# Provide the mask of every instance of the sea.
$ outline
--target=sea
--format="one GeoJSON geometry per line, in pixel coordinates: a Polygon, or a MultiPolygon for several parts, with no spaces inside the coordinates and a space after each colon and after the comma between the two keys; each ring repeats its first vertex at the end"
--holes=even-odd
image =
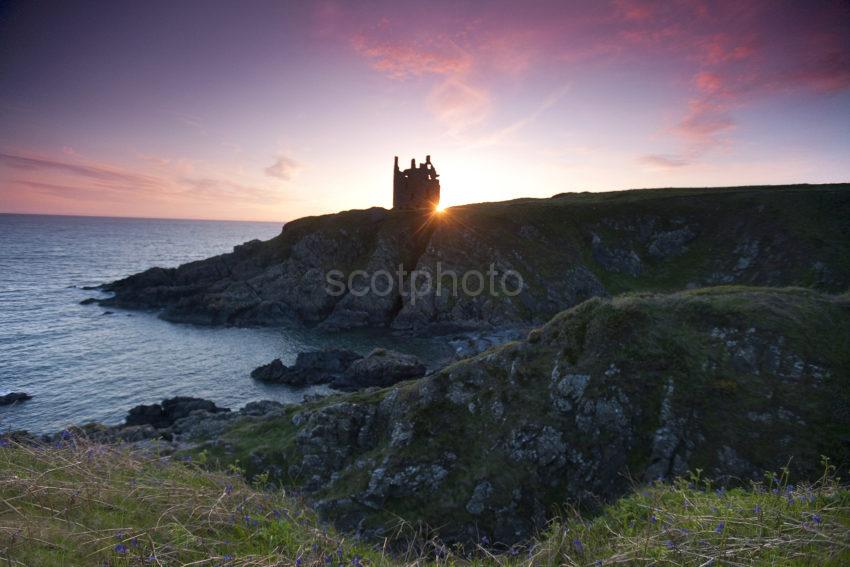
{"type": "Polygon", "coordinates": [[[0,431],[23,430],[42,434],[85,422],[120,423],[131,407],[178,395],[195,396],[213,400],[220,406],[236,409],[251,401],[267,399],[296,404],[311,392],[324,391],[322,386],[302,389],[260,383],[249,378],[252,369],[277,357],[291,365],[299,352],[328,347],[346,347],[365,354],[377,345],[427,357],[436,352],[433,342],[400,337],[386,332],[321,333],[300,326],[267,328],[206,327],[162,321],[155,312],[133,311],[80,304],[84,298],[108,297],[107,293],[82,289],[119,279],[153,266],[170,267],[231,251],[235,245],[254,239],[270,239],[281,232],[282,223],[114,218],[0,214],[0,393],[23,390],[34,397],[28,401],[0,408],[0,431]]]}

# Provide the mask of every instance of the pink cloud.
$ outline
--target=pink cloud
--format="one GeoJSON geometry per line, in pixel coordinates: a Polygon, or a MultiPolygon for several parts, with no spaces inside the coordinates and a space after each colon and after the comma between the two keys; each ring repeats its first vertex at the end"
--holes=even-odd
{"type": "Polygon", "coordinates": [[[430,41],[422,43],[378,40],[362,33],[354,36],[351,41],[356,51],[368,59],[375,69],[397,79],[430,74],[443,75],[453,75],[465,73],[470,69],[472,62],[470,56],[451,44],[435,45],[430,41]]]}

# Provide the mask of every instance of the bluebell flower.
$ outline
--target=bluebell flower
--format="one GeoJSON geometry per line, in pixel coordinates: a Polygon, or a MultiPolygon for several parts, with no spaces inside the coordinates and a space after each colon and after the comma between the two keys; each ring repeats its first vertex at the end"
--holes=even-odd
{"type": "Polygon", "coordinates": [[[481,538],[481,543],[486,546],[490,544],[490,542],[489,538],[485,535],[484,534],[481,538]]]}
{"type": "Polygon", "coordinates": [[[128,549],[123,543],[115,544],[114,551],[119,554],[122,555],[127,553],[128,549]]]}
{"type": "Polygon", "coordinates": [[[584,549],[583,545],[581,541],[577,539],[576,539],[574,540],[573,541],[573,545],[576,550],[577,553],[582,554],[584,553],[584,549]]]}
{"type": "Polygon", "coordinates": [[[653,525],[654,524],[657,522],[657,518],[653,513],[650,517],[650,521],[653,525]]]}
{"type": "Polygon", "coordinates": [[[818,514],[814,514],[812,517],[813,522],[816,524],[820,524],[822,523],[822,519],[820,515],[818,514]]]}
{"type": "Polygon", "coordinates": [[[664,544],[668,549],[675,549],[675,543],[671,540],[666,540],[664,544]]]}
{"type": "Polygon", "coordinates": [[[133,536],[130,541],[130,545],[133,547],[137,547],[140,545],[136,536],[133,536]]]}
{"type": "Polygon", "coordinates": [[[760,514],[762,513],[762,509],[760,505],[757,504],[754,508],[754,513],[756,514],[760,514]]]}
{"type": "Polygon", "coordinates": [[[714,531],[719,534],[720,533],[722,533],[725,527],[725,522],[722,521],[716,526],[714,531]]]}
{"type": "Polygon", "coordinates": [[[301,557],[297,557],[299,558],[296,558],[295,565],[297,567],[301,567],[302,565],[302,561],[301,557]]]}

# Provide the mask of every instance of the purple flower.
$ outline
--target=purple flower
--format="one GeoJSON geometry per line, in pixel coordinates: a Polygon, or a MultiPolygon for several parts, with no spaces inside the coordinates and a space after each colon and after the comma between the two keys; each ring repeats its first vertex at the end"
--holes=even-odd
{"type": "Polygon", "coordinates": [[[133,536],[130,541],[130,545],[133,547],[138,547],[139,545],[139,543],[137,537],[133,536]]]}
{"type": "Polygon", "coordinates": [[[6,439],[4,438],[0,438],[0,447],[6,447],[10,446],[10,442],[6,439]]]}
{"type": "Polygon", "coordinates": [[[653,513],[650,517],[650,521],[653,525],[654,524],[657,522],[657,518],[653,513]]]}
{"type": "Polygon", "coordinates": [[[302,565],[302,561],[301,557],[297,557],[295,563],[296,567],[301,567],[302,565]]]}
{"type": "Polygon", "coordinates": [[[759,515],[762,513],[762,509],[760,505],[757,504],[754,508],[754,513],[759,515]]]}
{"type": "Polygon", "coordinates": [[[675,543],[671,540],[666,540],[664,544],[668,549],[675,549],[675,543]]]}
{"type": "Polygon", "coordinates": [[[725,522],[722,521],[716,526],[714,531],[719,534],[723,532],[725,528],[725,522]]]}
{"type": "Polygon", "coordinates": [[[816,524],[820,524],[822,523],[822,519],[820,515],[818,514],[814,514],[812,517],[813,522],[816,524]]]}
{"type": "Polygon", "coordinates": [[[486,546],[490,544],[490,542],[489,538],[485,535],[481,537],[481,543],[486,546]]]}
{"type": "Polygon", "coordinates": [[[115,544],[114,551],[120,555],[123,555],[127,553],[128,549],[123,543],[115,544]]]}
{"type": "Polygon", "coordinates": [[[575,549],[578,554],[584,554],[584,549],[583,545],[580,540],[576,539],[574,540],[573,541],[573,545],[575,549]]]}

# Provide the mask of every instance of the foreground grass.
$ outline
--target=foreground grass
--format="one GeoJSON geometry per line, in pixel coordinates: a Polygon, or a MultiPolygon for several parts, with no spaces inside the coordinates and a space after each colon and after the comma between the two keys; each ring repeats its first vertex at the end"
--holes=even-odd
{"type": "Polygon", "coordinates": [[[52,566],[217,565],[235,566],[322,565],[528,565],[850,565],[850,490],[840,484],[827,464],[823,478],[812,484],[791,485],[784,475],[769,477],[747,489],[720,490],[696,476],[669,484],[658,484],[638,490],[589,520],[576,513],[566,513],[535,542],[523,547],[504,548],[484,540],[473,553],[463,556],[432,541],[393,556],[380,547],[353,542],[321,525],[306,505],[280,491],[261,490],[244,482],[236,473],[209,472],[195,465],[171,461],[117,447],[90,444],[70,436],[56,447],[31,447],[0,439],[0,565],[52,566]]]}

